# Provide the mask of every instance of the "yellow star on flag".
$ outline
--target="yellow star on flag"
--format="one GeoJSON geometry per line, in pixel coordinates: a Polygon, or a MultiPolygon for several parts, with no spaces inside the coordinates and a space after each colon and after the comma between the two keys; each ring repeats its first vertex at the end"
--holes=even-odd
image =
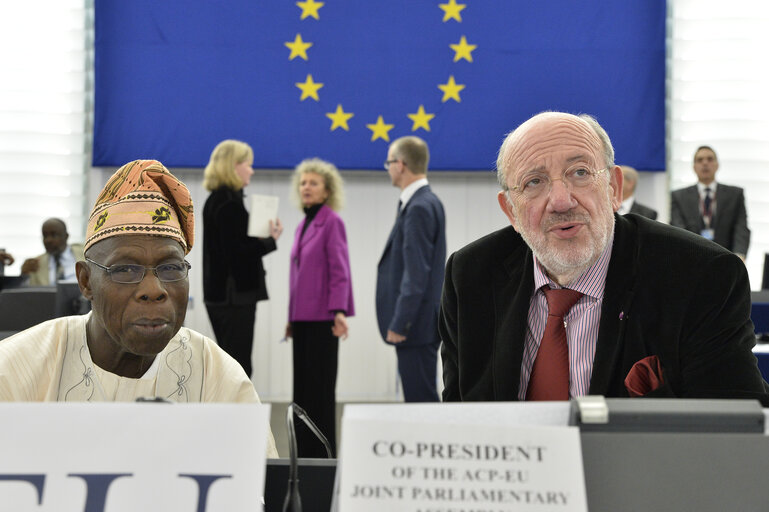
{"type": "MultiPolygon", "coordinates": [[[[307,51],[314,43],[303,41],[301,35],[297,33],[294,42],[285,42],[284,45],[292,51],[289,56],[289,60],[292,60],[298,56],[307,61],[308,60],[307,51]]],[[[455,60],[456,63],[456,57],[455,60]]]]}
{"type": "Polygon", "coordinates": [[[444,16],[442,21],[445,22],[450,19],[454,19],[458,22],[462,21],[461,17],[460,12],[466,8],[466,4],[457,4],[455,0],[449,0],[449,3],[439,4],[440,9],[444,10],[444,16]]]}
{"type": "Polygon", "coordinates": [[[332,120],[332,124],[330,130],[332,131],[339,127],[343,128],[345,131],[349,131],[349,127],[347,121],[355,115],[352,113],[347,113],[343,111],[341,104],[338,104],[335,112],[326,113],[325,116],[332,120]]]}
{"type": "Polygon", "coordinates": [[[463,34],[459,43],[457,44],[449,44],[450,48],[455,51],[455,55],[453,61],[456,62],[463,58],[469,62],[473,62],[471,52],[477,48],[477,45],[469,45],[466,38],[463,34]]]}
{"type": "Polygon", "coordinates": [[[305,82],[298,82],[294,85],[299,88],[302,92],[300,99],[302,101],[309,97],[313,98],[315,101],[319,101],[319,97],[317,91],[325,85],[322,83],[318,83],[314,82],[311,74],[308,74],[305,82]]]}
{"type": "Polygon", "coordinates": [[[319,21],[319,15],[318,11],[324,4],[324,2],[317,2],[314,0],[308,0],[306,1],[302,1],[296,2],[296,5],[302,9],[300,20],[304,20],[306,18],[310,16],[319,21]]]}
{"type": "Polygon", "coordinates": [[[453,99],[458,102],[462,102],[458,93],[466,87],[464,84],[457,84],[452,74],[446,84],[438,84],[438,88],[443,91],[442,102],[445,102],[449,99],[453,99]]]}
{"type": "Polygon", "coordinates": [[[367,124],[366,127],[372,131],[372,136],[371,140],[372,142],[380,138],[384,139],[385,141],[389,142],[389,131],[394,128],[394,124],[385,124],[381,115],[379,115],[375,124],[367,124]]]}
{"type": "Polygon", "coordinates": [[[422,104],[418,109],[417,113],[409,114],[406,115],[413,121],[412,131],[416,131],[418,128],[422,128],[429,132],[430,130],[429,121],[435,117],[435,114],[426,113],[422,104]]]}

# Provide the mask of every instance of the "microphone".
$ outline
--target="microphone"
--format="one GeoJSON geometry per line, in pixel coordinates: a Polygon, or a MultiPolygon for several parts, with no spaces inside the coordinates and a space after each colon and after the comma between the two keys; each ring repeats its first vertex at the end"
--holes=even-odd
{"type": "Polygon", "coordinates": [[[323,444],[327,452],[328,458],[333,458],[331,447],[326,437],[309,417],[305,411],[298,405],[292,402],[287,409],[286,421],[287,423],[289,447],[289,459],[290,463],[289,468],[288,486],[283,506],[283,512],[302,512],[301,497],[299,492],[298,463],[297,444],[296,433],[294,425],[294,415],[296,414],[323,444]]]}
{"type": "Polygon", "coordinates": [[[152,403],[165,403],[169,404],[173,403],[172,401],[165,399],[161,397],[148,397],[144,396],[146,397],[140,397],[136,398],[135,402],[152,403]]]}

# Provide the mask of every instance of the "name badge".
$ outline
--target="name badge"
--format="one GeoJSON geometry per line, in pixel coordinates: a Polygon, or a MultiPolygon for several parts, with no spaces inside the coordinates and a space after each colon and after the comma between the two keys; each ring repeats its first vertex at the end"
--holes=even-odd
{"type": "Polygon", "coordinates": [[[712,229],[703,229],[701,232],[701,236],[702,236],[707,239],[712,241],[714,238],[714,230],[712,229]]]}

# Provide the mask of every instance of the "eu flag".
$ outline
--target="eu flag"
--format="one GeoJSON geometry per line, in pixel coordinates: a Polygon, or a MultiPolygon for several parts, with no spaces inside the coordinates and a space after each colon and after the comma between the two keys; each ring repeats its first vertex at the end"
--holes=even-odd
{"type": "Polygon", "coordinates": [[[431,148],[431,168],[443,170],[492,170],[503,135],[532,115],[548,109],[595,115],[614,141],[618,162],[647,170],[662,170],[665,165],[665,34],[666,6],[664,0],[541,0],[362,0],[161,0],[95,0],[95,107],[93,165],[116,166],[137,158],[157,158],[168,166],[204,167],[215,144],[228,137],[246,141],[255,149],[255,167],[290,168],[306,157],[318,156],[347,169],[380,169],[389,141],[410,133],[424,138],[431,148]]]}

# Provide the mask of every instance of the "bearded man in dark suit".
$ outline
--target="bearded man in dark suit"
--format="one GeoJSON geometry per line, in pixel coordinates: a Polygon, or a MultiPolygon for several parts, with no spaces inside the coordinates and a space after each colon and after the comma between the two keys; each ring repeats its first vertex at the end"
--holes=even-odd
{"type": "Polygon", "coordinates": [[[548,399],[563,400],[580,395],[683,397],[756,398],[769,405],[767,389],[750,348],[756,343],[750,316],[750,290],[745,266],[735,255],[701,237],[636,215],[616,216],[622,195],[622,171],[614,163],[614,152],[608,135],[592,117],[549,112],[534,116],[508,135],[500,149],[497,166],[501,189],[497,201],[512,225],[482,238],[451,255],[446,266],[439,327],[443,343],[444,401],[471,401],[548,399]],[[577,298],[569,310],[550,305],[550,296],[567,294],[577,298]]]}
{"type": "Polygon", "coordinates": [[[717,183],[714,176],[719,168],[718,159],[714,150],[708,146],[700,146],[695,153],[693,166],[699,182],[689,187],[673,191],[671,197],[671,225],[676,226],[701,235],[715,242],[738,255],[744,262],[750,242],[750,231],[747,224],[747,216],[743,188],[717,183]]]}

